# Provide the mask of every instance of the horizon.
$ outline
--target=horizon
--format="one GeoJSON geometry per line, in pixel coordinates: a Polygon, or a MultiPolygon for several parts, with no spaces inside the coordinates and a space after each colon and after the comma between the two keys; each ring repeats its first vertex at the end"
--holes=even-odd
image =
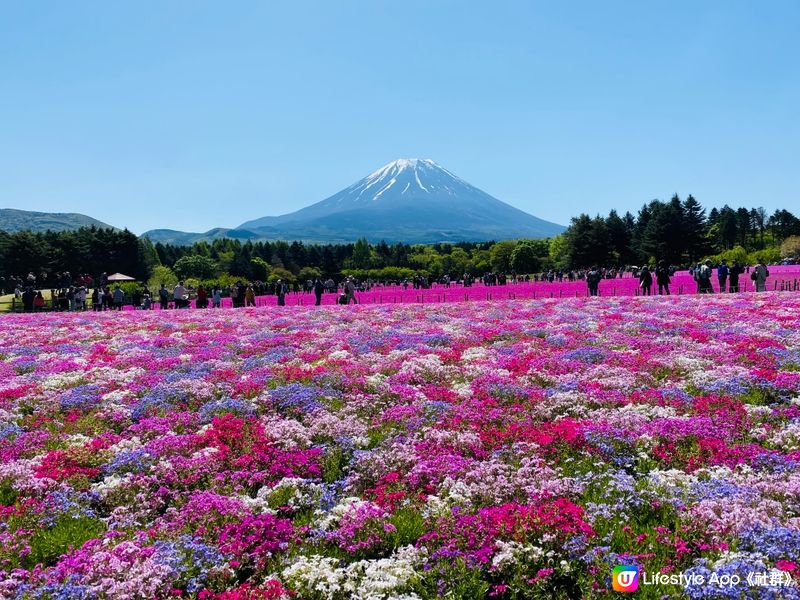
{"type": "Polygon", "coordinates": [[[477,188],[536,217],[566,226],[578,214],[634,213],[648,201],[692,194],[704,207],[763,206],[769,212],[795,204],[800,188],[800,126],[794,116],[800,93],[792,58],[800,53],[793,26],[800,14],[800,5],[781,1],[764,8],[741,3],[679,3],[657,8],[623,4],[536,7],[512,0],[497,7],[471,7],[466,12],[450,0],[432,5],[416,0],[389,14],[385,5],[357,2],[274,7],[245,2],[228,11],[210,4],[171,3],[148,10],[88,2],[0,7],[0,108],[4,115],[0,176],[5,182],[0,207],[43,212],[81,213],[138,234],[158,228],[200,232],[291,212],[323,200],[401,156],[428,157],[477,188]]]}

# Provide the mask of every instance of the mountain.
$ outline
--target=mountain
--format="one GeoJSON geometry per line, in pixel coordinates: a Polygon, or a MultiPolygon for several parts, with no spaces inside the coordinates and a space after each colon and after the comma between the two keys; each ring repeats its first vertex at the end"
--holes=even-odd
{"type": "Polygon", "coordinates": [[[170,229],[158,229],[147,231],[143,235],[147,237],[154,243],[160,242],[164,244],[181,245],[190,245],[202,241],[209,242],[219,238],[226,238],[240,239],[241,241],[266,239],[263,235],[250,231],[238,229],[215,228],[203,233],[184,232],[170,229]]]}
{"type": "Polygon", "coordinates": [[[0,230],[11,232],[30,230],[34,232],[75,230],[81,227],[95,226],[99,228],[113,228],[112,226],[82,214],[74,213],[48,213],[28,211],[13,209],[0,209],[0,230]]]}
{"type": "Polygon", "coordinates": [[[300,210],[280,216],[264,217],[243,223],[236,229],[251,231],[270,239],[292,239],[335,242],[350,241],[365,237],[371,241],[422,243],[490,240],[549,237],[564,232],[564,227],[538,218],[501,201],[473,186],[430,159],[397,159],[333,196],[300,210]]]}

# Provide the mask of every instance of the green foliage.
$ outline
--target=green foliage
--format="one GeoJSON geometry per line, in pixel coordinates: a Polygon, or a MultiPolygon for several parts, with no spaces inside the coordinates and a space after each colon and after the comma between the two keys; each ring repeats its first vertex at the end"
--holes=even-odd
{"type": "Polygon", "coordinates": [[[757,264],[761,262],[765,264],[773,264],[778,262],[782,259],[780,248],[775,246],[753,251],[748,254],[748,264],[757,264]]]}
{"type": "Polygon", "coordinates": [[[795,235],[789,237],[784,240],[780,247],[780,253],[782,258],[792,258],[796,259],[800,258],[800,236],[795,235]]]}
{"type": "Polygon", "coordinates": [[[568,252],[567,241],[564,235],[560,235],[552,238],[550,240],[548,251],[548,256],[552,264],[556,268],[565,268],[569,266],[569,256],[568,252]]]}
{"type": "Polygon", "coordinates": [[[250,260],[252,267],[253,278],[263,281],[267,281],[272,269],[272,268],[262,257],[255,257],[250,260]]]}
{"type": "Polygon", "coordinates": [[[208,257],[200,255],[188,255],[177,260],[173,266],[173,270],[179,279],[195,278],[200,279],[207,279],[215,277],[218,274],[219,268],[218,264],[212,259],[208,257]]]}
{"type": "Polygon", "coordinates": [[[162,265],[159,265],[154,267],[152,274],[147,283],[148,288],[155,290],[159,288],[162,283],[166,285],[167,288],[172,289],[178,282],[178,277],[170,268],[162,265]]]}
{"type": "Polygon", "coordinates": [[[268,283],[274,283],[281,279],[284,283],[288,284],[292,284],[297,282],[297,277],[289,271],[281,267],[277,267],[273,269],[268,278],[268,283]]]}
{"type": "Polygon", "coordinates": [[[490,250],[490,263],[493,271],[499,273],[506,273],[512,271],[511,261],[512,255],[517,245],[516,241],[502,241],[493,245],[490,250]]]}
{"type": "Polygon", "coordinates": [[[9,506],[13,505],[16,501],[18,495],[9,482],[0,482],[0,505],[9,506]]]}
{"type": "Polygon", "coordinates": [[[35,531],[30,543],[31,551],[25,558],[24,562],[27,569],[39,564],[48,566],[53,564],[57,559],[71,548],[79,548],[88,540],[99,537],[105,531],[105,527],[101,520],[84,517],[78,518],[61,518],[51,529],[42,528],[35,531]]]}
{"type": "Polygon", "coordinates": [[[330,447],[326,452],[322,460],[322,478],[325,483],[333,483],[342,478],[344,468],[347,464],[347,460],[342,449],[338,447],[330,447]]]}
{"type": "MultiPolygon", "coordinates": [[[[87,273],[97,278],[102,273],[124,272],[146,282],[155,290],[163,283],[172,288],[179,279],[249,281],[302,280],[331,277],[338,280],[346,274],[377,279],[401,280],[419,273],[438,280],[443,274],[458,278],[465,272],[476,276],[489,271],[528,273],[552,268],[580,268],[598,264],[610,266],[650,263],[662,258],[677,266],[689,264],[709,255],[752,264],[760,260],[770,263],[800,254],[800,220],[787,210],[777,210],[769,216],[763,208],[714,208],[707,213],[691,195],[683,201],[676,195],[668,202],[655,200],[643,205],[637,216],[611,211],[607,217],[577,215],[566,232],[549,240],[442,243],[427,245],[370,243],[364,238],[354,243],[323,245],[281,241],[245,241],[222,238],[181,246],[150,242],[129,232],[91,227],[75,231],[36,233],[25,231],[14,233],[0,232],[0,277],[23,276],[30,271],[52,275],[58,272],[87,273]]],[[[45,288],[55,287],[54,277],[41,282],[45,288]]]]}
{"type": "Polygon", "coordinates": [[[735,246],[735,247],[713,256],[709,257],[712,261],[712,262],[716,264],[724,260],[730,265],[735,260],[741,265],[749,264],[747,251],[741,246],[735,246]]]}
{"type": "Polygon", "coordinates": [[[401,507],[395,511],[389,519],[389,521],[396,529],[391,538],[393,548],[397,548],[408,545],[413,545],[426,531],[425,521],[419,509],[411,507],[401,507]]]}
{"type": "Polygon", "coordinates": [[[303,281],[309,280],[313,281],[318,278],[322,278],[322,273],[320,269],[315,267],[303,267],[298,274],[298,280],[303,281]]]}
{"type": "Polygon", "coordinates": [[[352,276],[359,279],[363,279],[370,278],[376,280],[392,280],[399,281],[411,278],[417,275],[429,275],[427,271],[416,270],[408,268],[394,267],[386,267],[379,269],[342,269],[342,276],[352,276]]]}
{"type": "Polygon", "coordinates": [[[373,258],[372,249],[368,241],[364,238],[360,238],[353,247],[351,262],[352,267],[358,269],[367,269],[373,266],[373,258]]]}
{"type": "Polygon", "coordinates": [[[510,266],[517,274],[537,273],[541,270],[542,262],[542,258],[546,256],[549,248],[545,247],[544,249],[538,247],[531,241],[526,240],[518,243],[512,252],[510,259],[510,266]]]}

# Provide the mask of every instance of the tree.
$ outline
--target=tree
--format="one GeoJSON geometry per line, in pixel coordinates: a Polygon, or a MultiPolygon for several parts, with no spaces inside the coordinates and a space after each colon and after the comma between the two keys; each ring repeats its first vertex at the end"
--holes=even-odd
{"type": "Polygon", "coordinates": [[[653,201],[650,205],[650,212],[651,216],[643,233],[641,244],[641,248],[644,253],[643,258],[648,262],[653,258],[656,262],[663,259],[670,264],[680,263],[684,246],[683,231],[684,227],[683,220],[683,207],[677,195],[668,203],[653,201]]]}
{"type": "Polygon", "coordinates": [[[723,249],[727,249],[731,248],[736,244],[738,237],[738,220],[735,211],[726,204],[719,212],[718,227],[718,244],[723,249]]]}
{"type": "Polygon", "coordinates": [[[631,261],[631,244],[633,232],[626,221],[617,214],[616,210],[611,210],[606,220],[606,224],[609,234],[611,252],[616,261],[621,264],[629,264],[631,261]]]}
{"type": "Polygon", "coordinates": [[[584,213],[578,217],[574,217],[570,225],[564,234],[566,244],[569,266],[583,268],[595,265],[602,265],[607,263],[611,255],[611,245],[609,232],[604,219],[598,216],[593,219],[584,213]]]}
{"type": "Polygon", "coordinates": [[[268,282],[273,284],[280,279],[287,284],[292,284],[296,283],[297,279],[294,274],[289,271],[285,269],[280,267],[275,267],[272,271],[268,278],[268,282]]]}
{"type": "Polygon", "coordinates": [[[689,262],[691,263],[697,260],[707,252],[706,233],[705,211],[696,199],[690,194],[683,203],[684,223],[683,233],[685,250],[689,262]]]}
{"type": "Polygon", "coordinates": [[[206,256],[193,255],[181,257],[174,265],[173,269],[177,276],[182,279],[192,278],[203,279],[209,279],[217,276],[219,268],[216,262],[206,256]]]}
{"type": "Polygon", "coordinates": [[[516,273],[521,274],[538,273],[541,269],[541,259],[537,253],[537,249],[532,242],[526,240],[516,244],[511,254],[510,261],[510,266],[516,273]]]}
{"type": "Polygon", "coordinates": [[[162,284],[171,289],[178,283],[178,279],[174,272],[168,267],[162,265],[158,265],[153,268],[152,274],[147,283],[148,287],[152,289],[159,288],[162,284]]]}
{"type": "Polygon", "coordinates": [[[780,253],[782,258],[800,259],[800,236],[790,236],[784,240],[780,247],[780,253]]]}
{"type": "Polygon", "coordinates": [[[298,280],[304,282],[309,280],[312,281],[323,276],[319,268],[306,266],[306,267],[301,268],[298,274],[298,280]]]}
{"type": "Polygon", "coordinates": [[[511,271],[511,256],[517,244],[515,241],[501,241],[493,245],[490,250],[490,261],[492,269],[495,273],[506,273],[511,271]]]}
{"type": "Polygon", "coordinates": [[[743,207],[741,207],[736,210],[736,220],[738,241],[743,247],[748,248],[752,247],[749,242],[750,240],[754,238],[752,225],[750,211],[743,207]]]}
{"type": "Polygon", "coordinates": [[[550,239],[548,251],[548,257],[554,268],[567,268],[569,265],[569,255],[565,236],[562,234],[554,237],[550,239]]]}
{"type": "Polygon", "coordinates": [[[360,238],[353,247],[351,262],[353,268],[360,269],[369,269],[373,264],[372,248],[366,238],[360,238]]]}
{"type": "Polygon", "coordinates": [[[251,271],[256,279],[266,282],[273,268],[264,259],[259,256],[256,257],[252,258],[250,262],[252,267],[251,271]]]}

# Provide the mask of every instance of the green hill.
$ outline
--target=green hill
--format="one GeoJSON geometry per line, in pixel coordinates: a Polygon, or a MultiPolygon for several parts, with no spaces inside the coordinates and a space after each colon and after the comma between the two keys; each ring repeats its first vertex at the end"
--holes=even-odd
{"type": "Polygon", "coordinates": [[[83,214],[73,213],[48,213],[10,209],[0,209],[0,230],[11,232],[30,230],[34,232],[75,230],[84,227],[95,226],[99,228],[113,228],[112,226],[83,214]]]}

